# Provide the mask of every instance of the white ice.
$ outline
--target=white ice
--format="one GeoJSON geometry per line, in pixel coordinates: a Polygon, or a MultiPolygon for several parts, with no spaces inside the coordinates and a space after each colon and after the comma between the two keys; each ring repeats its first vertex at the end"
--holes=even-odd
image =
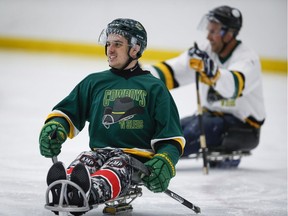
{"type": "MultiPolygon", "coordinates": [[[[75,85],[89,73],[107,68],[106,60],[74,56],[65,56],[54,54],[32,53],[0,51],[0,148],[1,152],[0,163],[0,215],[7,216],[50,216],[55,215],[44,208],[46,184],[46,173],[52,164],[51,160],[41,156],[39,152],[38,135],[46,116],[54,105],[71,91],[75,85]]],[[[261,134],[261,141],[250,157],[243,158],[238,169],[230,170],[210,170],[209,175],[204,175],[202,171],[202,160],[180,160],[177,166],[177,176],[171,181],[170,189],[201,208],[203,216],[282,216],[287,215],[287,79],[286,75],[263,73],[264,89],[267,118],[261,134]]],[[[174,216],[195,215],[192,211],[164,194],[155,194],[143,188],[144,194],[134,202],[133,216],[174,216]]],[[[84,131],[74,139],[66,142],[59,157],[66,165],[82,151],[88,149],[87,126],[84,131]]],[[[178,105],[180,114],[182,117],[193,113],[196,108],[195,89],[192,85],[172,92],[178,105]]],[[[85,214],[86,216],[102,215],[102,206],[85,214]]]]}

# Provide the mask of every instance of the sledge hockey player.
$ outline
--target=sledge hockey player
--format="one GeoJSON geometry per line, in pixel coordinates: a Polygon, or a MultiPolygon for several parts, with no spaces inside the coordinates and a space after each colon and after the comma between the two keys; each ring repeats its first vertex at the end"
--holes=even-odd
{"type": "MultiPolygon", "coordinates": [[[[249,152],[259,144],[260,131],[265,119],[265,114],[262,87],[261,68],[258,56],[249,48],[236,38],[242,26],[242,14],[238,9],[228,6],[221,6],[209,11],[202,19],[199,24],[199,29],[207,29],[207,44],[198,47],[194,46],[177,57],[152,65],[144,66],[154,75],[164,81],[167,87],[171,89],[191,83],[195,82],[195,73],[199,73],[200,77],[200,88],[199,92],[201,100],[203,112],[203,123],[206,139],[206,144],[209,151],[219,151],[227,153],[235,151],[249,152]]],[[[186,142],[183,157],[199,152],[200,144],[199,138],[201,131],[199,127],[198,114],[196,113],[191,116],[181,119],[181,124],[186,142]]],[[[185,97],[191,100],[197,100],[194,98],[189,98],[189,91],[185,97]]]]}
{"type": "MultiPolygon", "coordinates": [[[[163,82],[140,68],[138,61],[147,45],[147,37],[145,29],[140,22],[132,19],[119,18],[112,21],[102,32],[99,38],[99,42],[104,45],[110,68],[104,71],[91,74],[85,78],[73,89],[71,93],[55,106],[48,116],[40,133],[39,141],[41,155],[51,158],[60,154],[62,145],[68,137],[73,139],[84,127],[86,122],[89,122],[89,143],[90,151],[82,152],[66,169],[61,161],[56,163],[48,170],[47,181],[48,186],[59,179],[69,180],[80,186],[86,194],[90,205],[100,204],[118,197],[126,193],[130,186],[132,177],[139,172],[130,165],[131,158],[137,159],[149,167],[150,175],[140,177],[147,188],[155,193],[166,191],[171,178],[175,176],[175,166],[183,152],[185,144],[185,140],[182,133],[178,111],[173,99],[163,82]]],[[[71,205],[75,205],[79,207],[83,206],[83,198],[74,187],[67,187],[67,202],[71,205]]],[[[53,203],[58,204],[61,185],[57,185],[52,189],[53,203]]]]}

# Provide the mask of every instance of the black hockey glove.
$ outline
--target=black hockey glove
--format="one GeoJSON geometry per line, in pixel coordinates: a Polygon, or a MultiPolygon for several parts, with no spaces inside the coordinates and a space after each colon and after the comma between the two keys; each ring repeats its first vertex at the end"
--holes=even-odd
{"type": "Polygon", "coordinates": [[[59,122],[55,121],[52,120],[44,125],[40,133],[39,139],[40,149],[40,154],[46,157],[51,158],[60,154],[61,150],[61,146],[63,142],[64,143],[67,138],[67,133],[64,128],[59,122]]]}
{"type": "Polygon", "coordinates": [[[150,190],[156,193],[159,192],[163,192],[168,188],[171,178],[175,176],[175,167],[168,155],[164,153],[159,153],[161,154],[156,154],[153,158],[146,162],[145,165],[149,168],[151,172],[149,176],[143,176],[142,180],[145,186],[150,190]]]}
{"type": "Polygon", "coordinates": [[[220,73],[217,66],[214,62],[209,56],[206,52],[199,49],[196,43],[195,43],[194,47],[191,48],[188,53],[191,58],[190,59],[190,67],[200,74],[200,81],[204,83],[211,86],[214,85],[220,76],[220,73]]]}

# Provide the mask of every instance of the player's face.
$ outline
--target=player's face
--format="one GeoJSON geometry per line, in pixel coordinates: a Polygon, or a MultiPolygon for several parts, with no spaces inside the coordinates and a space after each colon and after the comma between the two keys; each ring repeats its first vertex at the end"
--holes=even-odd
{"type": "Polygon", "coordinates": [[[213,53],[214,52],[218,54],[222,49],[224,44],[223,45],[222,35],[221,24],[214,22],[209,22],[207,26],[207,31],[208,31],[207,35],[207,39],[209,40],[213,53]]]}
{"type": "Polygon", "coordinates": [[[114,34],[109,34],[106,42],[107,50],[107,54],[109,65],[109,66],[117,69],[121,69],[125,65],[128,60],[128,53],[129,47],[127,39],[120,35],[114,34]]]}

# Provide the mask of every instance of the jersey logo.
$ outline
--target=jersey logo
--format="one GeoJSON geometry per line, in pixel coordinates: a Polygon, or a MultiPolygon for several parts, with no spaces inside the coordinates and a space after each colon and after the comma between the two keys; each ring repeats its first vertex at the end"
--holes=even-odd
{"type": "Polygon", "coordinates": [[[216,102],[220,102],[222,107],[234,107],[236,104],[236,102],[234,98],[226,98],[222,97],[217,91],[215,91],[211,86],[208,91],[207,98],[208,103],[212,104],[216,102]]]}
{"type": "Polygon", "coordinates": [[[124,97],[120,98],[116,98],[113,104],[113,106],[107,106],[105,107],[103,116],[102,120],[102,124],[108,129],[109,129],[110,125],[117,123],[121,121],[126,121],[133,118],[136,114],[141,114],[144,112],[144,108],[138,105],[135,102],[132,98],[128,97],[124,97]]]}

